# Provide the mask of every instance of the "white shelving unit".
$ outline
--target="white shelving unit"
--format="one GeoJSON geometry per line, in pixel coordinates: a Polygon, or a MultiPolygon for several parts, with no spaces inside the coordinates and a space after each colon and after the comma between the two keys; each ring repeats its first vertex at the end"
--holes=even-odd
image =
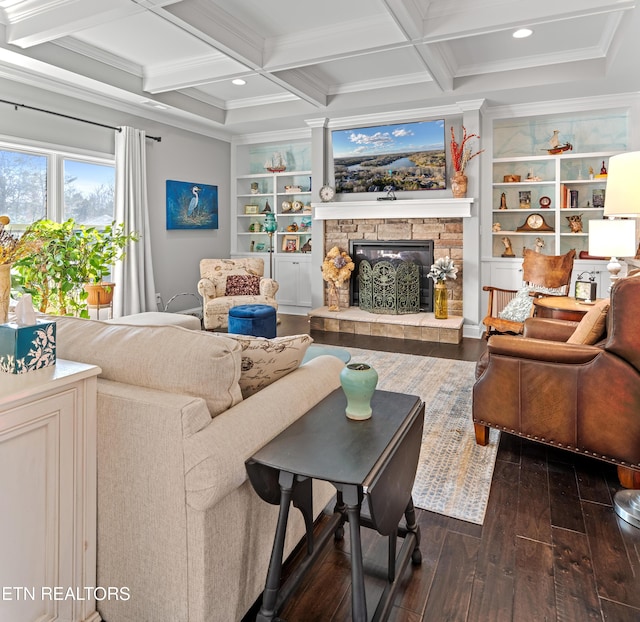
{"type": "Polygon", "coordinates": [[[234,169],[232,173],[235,196],[231,199],[235,213],[232,222],[232,257],[262,256],[265,262],[265,274],[269,276],[270,264],[269,257],[270,243],[269,236],[264,230],[265,215],[269,210],[274,214],[277,222],[277,230],[272,239],[274,278],[279,281],[281,290],[277,296],[279,304],[290,306],[293,313],[297,307],[311,308],[311,297],[304,295],[310,281],[310,253],[312,234],[312,207],[311,134],[293,136],[289,141],[281,135],[275,141],[273,136],[262,137],[258,136],[248,137],[239,143],[232,143],[234,169]],[[266,166],[279,154],[287,167],[282,171],[267,171],[266,166]]]}
{"type": "Polygon", "coordinates": [[[548,254],[563,254],[574,248],[577,253],[588,250],[589,221],[594,218],[601,219],[603,215],[603,207],[594,207],[594,198],[602,197],[606,187],[606,177],[596,177],[603,166],[607,168],[609,157],[618,152],[604,152],[577,154],[571,153],[566,155],[508,158],[498,158],[493,160],[492,257],[501,257],[504,248],[502,237],[511,237],[515,254],[521,258],[524,247],[535,248],[537,238],[541,238],[545,245],[543,250],[548,254]],[[531,213],[540,214],[553,231],[518,232],[517,228],[523,225],[531,213]],[[582,232],[572,232],[568,218],[580,216],[582,223],[582,232]],[[508,175],[519,175],[525,181],[515,182],[501,181],[508,175]],[[588,179],[590,169],[598,171],[592,179],[588,179]],[[506,200],[507,209],[501,209],[503,193],[506,200]],[[541,180],[529,181],[527,175],[541,180]],[[587,179],[580,178],[584,171],[587,179]],[[501,226],[496,232],[496,224],[501,226]]]}
{"type": "Polygon", "coordinates": [[[610,281],[605,262],[588,256],[589,221],[602,218],[607,177],[601,171],[608,168],[609,157],[628,150],[629,120],[624,109],[606,110],[497,119],[493,119],[492,138],[493,153],[490,190],[484,194],[486,200],[490,195],[491,207],[484,205],[486,233],[483,253],[489,262],[490,284],[502,287],[518,288],[522,281],[521,266],[524,247],[534,249],[541,244],[540,252],[557,255],[576,249],[573,280],[584,271],[595,272],[598,285],[598,295],[605,293],[610,281]],[[551,231],[518,231],[532,213],[541,215],[551,231]],[[573,149],[554,155],[548,154],[549,140],[555,130],[560,130],[560,143],[571,142],[573,149]],[[509,238],[515,257],[504,257],[505,245],[503,238],[509,238]],[[570,219],[581,219],[582,230],[575,232],[570,225],[570,219]],[[519,181],[508,181],[508,176],[519,177],[519,181]]]}

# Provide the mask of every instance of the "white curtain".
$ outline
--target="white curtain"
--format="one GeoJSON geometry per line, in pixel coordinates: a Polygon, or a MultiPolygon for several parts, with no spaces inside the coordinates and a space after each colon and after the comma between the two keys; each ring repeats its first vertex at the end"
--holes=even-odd
{"type": "Polygon", "coordinates": [[[123,223],[126,233],[136,232],[140,238],[138,242],[129,244],[124,261],[116,263],[114,273],[115,281],[113,309],[113,317],[157,310],[151,253],[149,219],[147,199],[145,132],[131,127],[122,127],[115,134],[116,177],[115,190],[115,223],[123,223]]]}

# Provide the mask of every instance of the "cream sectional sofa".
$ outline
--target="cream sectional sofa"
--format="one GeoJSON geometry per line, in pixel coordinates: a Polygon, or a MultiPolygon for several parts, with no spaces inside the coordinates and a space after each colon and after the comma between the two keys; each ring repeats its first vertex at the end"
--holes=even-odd
{"type": "MultiPolygon", "coordinates": [[[[128,587],[129,600],[105,600],[98,604],[100,613],[107,622],[228,622],[240,620],[263,589],[279,509],[260,500],[249,484],[243,462],[257,450],[336,387],[343,362],[332,356],[317,357],[243,400],[241,389],[241,349],[238,342],[223,336],[171,326],[130,326],[70,318],[57,319],[57,357],[95,364],[103,369],[98,382],[98,586],[128,587]]],[[[305,532],[300,512],[291,510],[285,552],[290,552],[305,532]]],[[[319,513],[335,492],[328,484],[314,485],[315,512],[319,513]]]]}

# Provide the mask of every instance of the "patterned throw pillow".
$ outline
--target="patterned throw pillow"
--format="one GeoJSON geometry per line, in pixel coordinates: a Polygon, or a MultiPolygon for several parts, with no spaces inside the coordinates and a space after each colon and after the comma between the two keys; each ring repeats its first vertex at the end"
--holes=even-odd
{"type": "Polygon", "coordinates": [[[246,296],[244,295],[256,296],[260,294],[260,277],[255,275],[228,275],[226,279],[225,296],[246,296]]]}
{"type": "Polygon", "coordinates": [[[242,394],[245,399],[269,385],[299,367],[308,347],[314,340],[308,335],[295,335],[270,339],[229,333],[222,335],[236,340],[242,348],[242,364],[240,382],[239,382],[242,394]]]}
{"type": "Polygon", "coordinates": [[[529,287],[523,287],[518,291],[516,295],[505,307],[498,315],[502,319],[510,320],[516,322],[524,322],[531,314],[531,310],[533,303],[533,297],[529,296],[529,287]]]}

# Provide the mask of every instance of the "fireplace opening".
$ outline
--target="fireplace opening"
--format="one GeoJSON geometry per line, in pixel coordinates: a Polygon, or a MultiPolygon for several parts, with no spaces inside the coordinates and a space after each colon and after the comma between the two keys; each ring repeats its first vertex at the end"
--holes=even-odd
{"type": "Polygon", "coordinates": [[[414,263],[418,266],[420,286],[420,312],[433,312],[433,281],[427,277],[434,260],[434,240],[397,240],[389,241],[377,240],[373,241],[367,240],[350,240],[350,254],[355,264],[355,268],[350,283],[350,297],[352,306],[359,306],[359,281],[358,277],[360,262],[365,259],[371,264],[380,259],[393,260],[400,260],[414,263]]]}

